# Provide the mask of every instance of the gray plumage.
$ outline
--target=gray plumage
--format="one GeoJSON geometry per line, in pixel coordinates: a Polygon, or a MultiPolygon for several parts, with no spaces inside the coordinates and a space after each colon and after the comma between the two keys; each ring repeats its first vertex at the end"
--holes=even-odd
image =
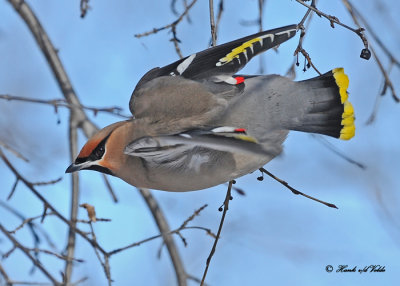
{"type": "Polygon", "coordinates": [[[242,76],[233,75],[239,70],[255,55],[279,44],[294,36],[297,27],[293,25],[263,32],[197,53],[162,68],[153,69],[143,76],[135,88],[130,100],[129,107],[134,116],[133,120],[113,124],[103,129],[86,143],[75,162],[66,171],[73,172],[82,169],[94,170],[117,176],[134,186],[170,191],[187,191],[208,188],[242,176],[263,166],[282,152],[282,144],[291,130],[323,134],[343,139],[350,139],[354,134],[354,118],[352,106],[347,100],[348,79],[341,69],[335,69],[321,76],[304,81],[296,82],[278,75],[242,76]]]}

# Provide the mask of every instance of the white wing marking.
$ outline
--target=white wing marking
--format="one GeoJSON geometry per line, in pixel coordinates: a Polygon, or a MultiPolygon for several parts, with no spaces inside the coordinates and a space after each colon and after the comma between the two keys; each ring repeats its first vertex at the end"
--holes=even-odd
{"type": "Polygon", "coordinates": [[[182,75],[182,74],[188,67],[192,62],[193,60],[196,56],[196,54],[193,54],[190,56],[181,63],[178,65],[177,70],[180,75],[182,75]]]}

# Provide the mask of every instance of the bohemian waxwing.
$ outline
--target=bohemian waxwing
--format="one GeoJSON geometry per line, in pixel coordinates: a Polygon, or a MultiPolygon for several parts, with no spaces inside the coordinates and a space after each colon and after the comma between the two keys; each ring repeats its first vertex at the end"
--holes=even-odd
{"type": "Polygon", "coordinates": [[[256,55],[284,42],[296,34],[296,24],[284,27],[262,32],[196,53],[162,68],[154,68],[143,76],[132,93],[129,106],[135,119],[115,123],[104,128],[92,137],[83,147],[75,161],[65,172],[69,173],[84,169],[93,170],[116,176],[134,186],[170,191],[186,191],[202,189],[221,184],[256,170],[281,153],[282,145],[290,130],[322,134],[346,140],[352,138],[355,132],[353,108],[348,99],[347,88],[349,82],[341,67],[312,79],[296,82],[278,75],[234,75],[256,55]]]}

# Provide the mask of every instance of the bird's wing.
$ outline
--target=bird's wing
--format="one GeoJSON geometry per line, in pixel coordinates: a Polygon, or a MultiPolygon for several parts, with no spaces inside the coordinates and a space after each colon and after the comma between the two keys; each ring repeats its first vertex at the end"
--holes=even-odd
{"type": "Polygon", "coordinates": [[[297,28],[296,24],[261,32],[236,40],[204,50],[186,57],[162,68],[154,68],[144,75],[137,85],[135,90],[139,89],[145,83],[155,78],[162,76],[182,76],[188,79],[200,80],[209,78],[229,75],[231,76],[241,69],[255,56],[269,49],[277,46],[293,37],[296,34],[297,28]]]}
{"type": "Polygon", "coordinates": [[[126,146],[124,153],[128,155],[144,158],[147,161],[157,163],[178,161],[186,154],[199,148],[211,151],[217,151],[233,153],[238,153],[261,156],[270,155],[254,138],[247,135],[245,129],[224,126],[210,129],[197,129],[184,132],[177,134],[154,136],[146,136],[135,140],[126,146]]]}
{"type": "Polygon", "coordinates": [[[154,79],[143,85],[131,98],[129,105],[131,111],[136,119],[148,118],[152,122],[168,122],[180,120],[183,125],[179,132],[202,125],[208,125],[210,121],[221,116],[228,105],[228,98],[240,93],[243,89],[238,85],[234,86],[230,85],[222,85],[211,82],[207,84],[177,76],[173,77],[167,76],[162,76],[154,79]]]}
{"type": "MultiPolygon", "coordinates": [[[[199,111],[205,106],[204,112],[221,105],[208,102],[212,98],[218,101],[226,95],[232,96],[241,92],[243,77],[236,78],[232,77],[235,73],[245,66],[254,56],[286,41],[295,35],[297,25],[288,26],[262,32],[233,41],[228,43],[213,47],[189,56],[162,68],[154,68],[144,75],[138,83],[133,92],[129,104],[130,112],[137,118],[147,115],[154,116],[158,113],[163,117],[168,112],[169,106],[173,109],[177,107],[179,102],[179,106],[199,111]],[[214,82],[222,82],[229,84],[216,86],[214,82]],[[193,103],[185,105],[182,103],[189,100],[193,103]],[[218,95],[216,98],[210,95],[218,95]]],[[[181,118],[190,114],[184,110],[179,110],[175,117],[181,118]]]]}

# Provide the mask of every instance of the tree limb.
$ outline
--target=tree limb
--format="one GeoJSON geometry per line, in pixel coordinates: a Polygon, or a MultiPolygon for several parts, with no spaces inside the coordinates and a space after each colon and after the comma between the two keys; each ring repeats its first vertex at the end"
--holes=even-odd
{"type": "MultiPolygon", "coordinates": [[[[74,90],[67,74],[62,64],[57,52],[39,21],[32,10],[24,0],[7,0],[14,8],[23,19],[28,26],[51,68],[66,101],[73,106],[81,106],[80,102],[74,90]]],[[[76,126],[82,129],[86,137],[91,137],[98,129],[88,118],[83,110],[79,108],[72,108],[70,112],[76,123],[76,126]]],[[[96,246],[103,254],[107,253],[98,245],[98,243],[88,238],[68,220],[67,220],[58,213],[55,214],[66,223],[76,232],[86,237],[86,239],[94,246],[96,246]]],[[[179,264],[183,266],[174,243],[168,243],[168,250],[175,266],[179,264]]],[[[153,216],[156,221],[158,226],[164,225],[164,229],[160,229],[161,234],[169,232],[168,224],[162,224],[166,221],[162,213],[160,211],[156,217],[152,211],[153,216]]],[[[193,0],[187,7],[186,11],[177,19],[181,21],[188,12],[190,8],[194,5],[197,0],[193,0]]],[[[26,181],[23,182],[43,201],[46,200],[26,181]]],[[[144,199],[156,202],[149,192],[144,199]]],[[[181,273],[183,269],[175,269],[175,271],[181,273]]],[[[56,210],[51,206],[50,206],[49,207],[52,211],[56,210]]],[[[177,280],[181,279],[180,275],[177,280]]]]}

